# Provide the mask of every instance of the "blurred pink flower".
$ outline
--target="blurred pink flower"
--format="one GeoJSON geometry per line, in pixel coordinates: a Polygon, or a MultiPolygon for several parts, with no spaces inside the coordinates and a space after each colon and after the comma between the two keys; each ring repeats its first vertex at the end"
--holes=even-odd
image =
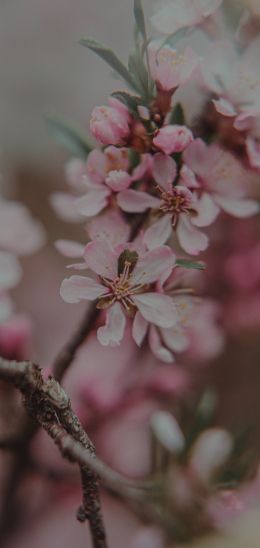
{"type": "Polygon", "coordinates": [[[186,0],[163,0],[159,6],[159,9],[151,19],[153,25],[156,29],[165,34],[172,34],[185,27],[192,27],[203,23],[205,19],[211,15],[220,7],[222,0],[190,0],[188,4],[186,0]]]}

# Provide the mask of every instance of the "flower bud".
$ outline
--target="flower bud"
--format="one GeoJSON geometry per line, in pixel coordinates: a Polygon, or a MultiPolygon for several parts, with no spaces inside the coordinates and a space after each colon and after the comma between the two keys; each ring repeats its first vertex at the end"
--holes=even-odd
{"type": "Polygon", "coordinates": [[[111,106],[105,106],[95,107],[92,113],[90,124],[91,131],[97,140],[106,145],[121,145],[125,144],[129,135],[129,128],[130,116],[128,110],[122,105],[118,106],[114,100],[111,106]]]}
{"type": "Polygon", "coordinates": [[[169,125],[160,129],[156,135],[153,140],[153,144],[160,150],[166,154],[170,154],[184,151],[187,147],[193,140],[193,135],[191,131],[186,126],[176,125],[169,125]]]}

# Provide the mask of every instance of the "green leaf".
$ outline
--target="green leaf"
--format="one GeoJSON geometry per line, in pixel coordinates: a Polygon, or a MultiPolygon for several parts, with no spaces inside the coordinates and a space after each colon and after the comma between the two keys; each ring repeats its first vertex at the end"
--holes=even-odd
{"type": "Polygon", "coordinates": [[[136,89],[135,83],[124,64],[120,60],[112,50],[106,46],[94,40],[95,39],[82,38],[79,42],[80,44],[94,52],[101,58],[115,71],[121,76],[130,87],[136,89]]]}
{"type": "Polygon", "coordinates": [[[179,103],[177,103],[173,109],[170,115],[169,122],[170,124],[185,125],[185,117],[183,108],[181,104],[179,103]]]}
{"type": "Polygon", "coordinates": [[[86,159],[92,148],[85,138],[82,132],[74,127],[68,122],[54,115],[48,115],[45,116],[46,121],[49,128],[56,141],[70,152],[74,156],[79,158],[86,159]]]}
{"type": "Polygon", "coordinates": [[[200,262],[192,261],[184,259],[177,259],[176,264],[177,266],[182,267],[189,269],[204,270],[206,267],[204,263],[200,262]]]}
{"type": "Polygon", "coordinates": [[[134,0],[134,15],[137,28],[140,33],[144,39],[146,38],[145,21],[144,14],[142,6],[141,0],[134,0]]]}
{"type": "Polygon", "coordinates": [[[128,109],[134,116],[138,116],[138,106],[142,104],[142,102],[139,97],[132,96],[126,92],[123,92],[119,91],[117,92],[112,92],[111,96],[117,99],[125,105],[128,109]]]}

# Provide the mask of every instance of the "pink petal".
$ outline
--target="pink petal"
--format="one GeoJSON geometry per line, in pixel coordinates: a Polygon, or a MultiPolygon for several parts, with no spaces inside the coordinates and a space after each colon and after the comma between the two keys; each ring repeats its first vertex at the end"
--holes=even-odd
{"type": "Polygon", "coordinates": [[[181,247],[188,253],[192,255],[196,255],[203,251],[207,248],[208,244],[208,237],[204,233],[200,231],[192,225],[189,218],[184,214],[179,215],[179,219],[176,231],[181,247]]]}
{"type": "Polygon", "coordinates": [[[134,168],[132,175],[132,180],[134,181],[138,181],[145,177],[150,175],[151,174],[152,164],[153,164],[152,157],[150,154],[143,154],[141,158],[141,160],[139,164],[136,168],[134,168]]]}
{"type": "Polygon", "coordinates": [[[105,180],[106,183],[113,191],[118,192],[126,189],[130,186],[132,179],[130,175],[126,172],[122,170],[113,170],[112,172],[111,170],[105,180]]]}
{"type": "Polygon", "coordinates": [[[143,212],[149,208],[158,208],[160,205],[160,201],[159,199],[149,195],[148,193],[136,191],[136,190],[129,189],[124,191],[120,192],[117,197],[117,202],[119,206],[123,211],[135,213],[143,212]]]}
{"type": "Polygon", "coordinates": [[[134,319],[132,329],[132,335],[134,340],[139,347],[140,347],[146,335],[148,328],[148,323],[139,312],[137,312],[134,319]]]}
{"type": "Polygon", "coordinates": [[[87,172],[90,178],[94,181],[98,183],[102,183],[104,181],[106,174],[106,167],[107,159],[105,154],[99,150],[92,150],[88,156],[86,167],[87,167],[87,172]]]}
{"type": "Polygon", "coordinates": [[[101,212],[108,204],[108,198],[112,192],[105,186],[101,185],[95,190],[91,190],[86,193],[83,197],[77,199],[75,203],[75,207],[80,214],[90,217],[94,216],[101,212]]]}
{"type": "Polygon", "coordinates": [[[102,277],[106,277],[112,280],[117,277],[118,259],[118,255],[114,251],[111,245],[105,240],[96,240],[98,241],[91,242],[86,245],[84,253],[84,258],[88,267],[93,271],[102,277]]]}
{"type": "Polygon", "coordinates": [[[68,194],[70,193],[57,192],[52,194],[50,198],[51,204],[55,212],[59,217],[67,222],[77,222],[82,221],[82,217],[77,209],[75,204],[76,200],[75,196],[68,194]]]}
{"type": "Polygon", "coordinates": [[[119,303],[115,303],[114,305],[107,310],[106,317],[106,321],[105,326],[100,327],[97,331],[97,338],[101,345],[106,346],[118,346],[123,338],[126,324],[126,319],[121,307],[119,303]]]}
{"type": "Polygon", "coordinates": [[[68,303],[79,303],[82,299],[91,301],[95,300],[102,295],[106,294],[109,290],[105,287],[94,280],[92,278],[74,275],[69,278],[64,279],[61,285],[60,294],[63,300],[68,303]]]}
{"type": "Polygon", "coordinates": [[[172,184],[176,178],[177,170],[176,162],[169,156],[160,153],[156,153],[154,157],[153,165],[153,169],[152,173],[156,183],[166,191],[170,191],[172,188],[172,184]]]}
{"type": "Polygon", "coordinates": [[[149,332],[149,341],[150,347],[154,355],[161,361],[165,363],[171,363],[175,362],[173,354],[164,346],[163,346],[161,338],[155,326],[151,326],[149,332]]]}
{"type": "Polygon", "coordinates": [[[91,240],[106,240],[114,247],[120,243],[128,241],[130,233],[130,227],[128,223],[123,219],[121,212],[114,210],[110,210],[97,217],[88,222],[87,226],[87,230],[91,240]]]}
{"type": "Polygon", "coordinates": [[[196,203],[196,207],[197,215],[191,219],[192,224],[199,227],[204,227],[208,226],[213,223],[216,219],[218,215],[220,210],[218,206],[214,202],[214,201],[208,193],[203,193],[200,199],[198,199],[196,203]]]}
{"type": "Polygon", "coordinates": [[[147,229],[144,235],[144,240],[148,248],[152,249],[162,245],[167,242],[167,241],[171,235],[172,231],[171,216],[166,214],[160,219],[153,224],[147,229]]]}
{"type": "Polygon", "coordinates": [[[64,256],[70,258],[78,258],[83,256],[84,248],[85,247],[77,242],[70,240],[61,240],[63,239],[55,241],[55,245],[56,249],[64,256]]]}
{"type": "Polygon", "coordinates": [[[177,311],[172,299],[166,295],[161,294],[157,293],[147,293],[140,295],[134,295],[132,298],[137,307],[142,315],[147,321],[156,325],[160,327],[171,327],[175,325],[177,320],[177,311]]]}
{"type": "Polygon", "coordinates": [[[214,199],[221,208],[227,213],[239,218],[243,218],[250,217],[258,213],[260,209],[258,201],[247,199],[242,199],[238,200],[231,198],[224,197],[214,195],[214,199]]]}
{"type": "Polygon", "coordinates": [[[200,187],[200,185],[194,173],[187,165],[183,165],[180,172],[180,179],[179,184],[188,188],[191,189],[195,188],[195,189],[200,187]]]}
{"type": "Polygon", "coordinates": [[[183,154],[183,160],[186,165],[192,170],[200,173],[201,167],[204,163],[207,157],[207,153],[208,149],[206,143],[201,139],[195,139],[186,149],[183,154]]]}
{"type": "Polygon", "coordinates": [[[167,271],[171,272],[175,264],[175,256],[173,252],[169,247],[165,246],[161,246],[154,249],[145,253],[138,261],[136,265],[132,274],[132,285],[153,283],[159,280],[162,275],[167,271]]]}
{"type": "Polygon", "coordinates": [[[183,125],[179,125],[168,125],[161,128],[153,139],[153,144],[165,154],[171,154],[177,152],[183,152],[193,140],[193,135],[190,129],[183,125]]]}

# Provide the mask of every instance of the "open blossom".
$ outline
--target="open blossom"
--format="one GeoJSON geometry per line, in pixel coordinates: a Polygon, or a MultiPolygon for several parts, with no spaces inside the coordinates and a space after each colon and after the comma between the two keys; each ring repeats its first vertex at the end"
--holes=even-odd
{"type": "Polygon", "coordinates": [[[153,143],[158,149],[166,154],[170,154],[179,152],[183,152],[187,147],[193,140],[193,135],[191,131],[186,126],[176,125],[167,125],[159,130],[153,139],[153,143]]]}
{"type": "Polygon", "coordinates": [[[118,193],[126,189],[134,182],[145,177],[150,173],[151,161],[149,154],[142,155],[139,165],[130,172],[130,165],[128,157],[128,151],[124,147],[120,149],[113,146],[108,146],[103,152],[99,150],[94,150],[90,153],[86,162],[79,159],[74,159],[69,162],[66,169],[66,174],[68,182],[74,194],[60,192],[53,194],[51,200],[56,213],[64,219],[70,222],[77,222],[81,221],[86,217],[93,217],[97,215],[109,205],[114,193],[118,193]]]}
{"type": "Polygon", "coordinates": [[[159,281],[162,275],[172,270],[175,259],[172,250],[165,246],[147,252],[139,256],[137,252],[131,249],[131,244],[120,245],[113,249],[105,239],[88,243],[84,253],[85,264],[97,276],[96,280],[84,276],[72,276],[61,283],[61,295],[66,302],[76,303],[82,300],[97,301],[97,307],[106,310],[106,324],[98,329],[97,334],[99,342],[103,345],[118,345],[123,338],[126,324],[126,316],[135,317],[137,310],[144,319],[158,326],[165,327],[171,327],[177,322],[176,309],[171,297],[158,293],[154,287],[155,282],[159,281]]]}
{"type": "Polygon", "coordinates": [[[124,145],[127,141],[129,135],[131,118],[128,110],[122,103],[113,98],[109,100],[109,106],[105,106],[95,107],[92,113],[90,124],[90,128],[92,133],[98,141],[104,145],[124,145]]]}
{"type": "MultiPolygon", "coordinates": [[[[219,145],[215,144],[208,146],[200,139],[197,139],[187,148],[183,155],[184,162],[194,175],[199,185],[199,192],[201,196],[200,205],[206,207],[209,214],[217,215],[218,211],[222,210],[236,217],[249,217],[255,214],[259,211],[259,204],[254,200],[245,198],[246,192],[246,184],[248,177],[245,171],[241,165],[232,154],[222,149],[219,145]]],[[[202,226],[197,219],[197,225],[202,226]]],[[[185,175],[183,182],[185,185],[185,175]]]]}
{"type": "Polygon", "coordinates": [[[220,7],[222,0],[189,0],[189,2],[186,0],[163,0],[158,10],[151,19],[153,25],[156,29],[165,34],[172,34],[182,28],[195,26],[203,23],[205,19],[211,15],[220,7]]]}
{"type": "Polygon", "coordinates": [[[199,63],[199,58],[191,48],[187,47],[184,51],[180,53],[168,46],[160,47],[160,43],[154,41],[150,43],[148,50],[149,52],[149,59],[152,77],[155,81],[158,89],[165,91],[172,91],[186,83],[190,79],[199,63]]]}
{"type": "Polygon", "coordinates": [[[117,199],[119,206],[125,211],[133,212],[140,211],[144,211],[150,207],[159,218],[147,230],[145,234],[145,242],[150,249],[166,242],[172,233],[173,229],[175,230],[180,243],[183,249],[189,253],[195,255],[207,248],[208,243],[208,239],[206,235],[198,229],[196,225],[201,226],[207,226],[216,218],[208,216],[207,209],[204,210],[194,194],[186,187],[178,184],[174,187],[174,183],[177,173],[177,167],[175,161],[169,156],[158,153],[154,156],[153,167],[153,178],[157,185],[157,195],[150,195],[147,193],[130,189],[122,192],[117,199]]]}

